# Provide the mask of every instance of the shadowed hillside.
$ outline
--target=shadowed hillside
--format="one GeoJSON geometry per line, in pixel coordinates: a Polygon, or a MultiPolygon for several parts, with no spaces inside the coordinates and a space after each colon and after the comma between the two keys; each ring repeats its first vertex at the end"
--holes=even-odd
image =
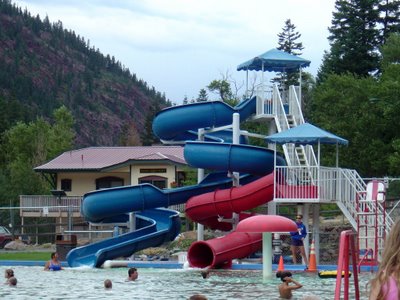
{"type": "Polygon", "coordinates": [[[133,143],[140,144],[139,135],[144,139],[151,133],[148,125],[155,113],[162,108],[170,105],[165,96],[143,81],[113,57],[103,55],[83,37],[73,31],[65,29],[60,21],[51,23],[47,17],[42,21],[39,16],[31,16],[29,12],[18,7],[7,0],[0,0],[0,108],[0,133],[7,129],[18,121],[28,122],[42,116],[49,118],[55,109],[64,105],[71,111],[75,119],[76,140],[74,146],[107,146],[126,144],[127,134],[133,143]]]}

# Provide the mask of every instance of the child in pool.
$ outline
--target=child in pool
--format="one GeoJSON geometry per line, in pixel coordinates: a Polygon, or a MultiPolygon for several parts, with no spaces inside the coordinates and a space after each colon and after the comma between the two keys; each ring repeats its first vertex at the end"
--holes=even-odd
{"type": "Polygon", "coordinates": [[[275,276],[279,278],[283,281],[282,282],[278,287],[279,293],[281,298],[284,299],[291,299],[293,295],[292,296],[292,291],[298,289],[302,288],[302,285],[293,279],[292,278],[292,273],[287,271],[278,271],[275,276]],[[290,283],[294,283],[291,286],[290,283]]]}

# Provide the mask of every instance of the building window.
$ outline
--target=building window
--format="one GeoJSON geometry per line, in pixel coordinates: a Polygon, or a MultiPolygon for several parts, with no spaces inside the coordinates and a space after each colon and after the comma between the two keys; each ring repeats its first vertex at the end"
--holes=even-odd
{"type": "Polygon", "coordinates": [[[167,169],[165,168],[141,168],[140,171],[140,173],[167,173],[167,169]]]}
{"type": "Polygon", "coordinates": [[[68,192],[72,191],[72,180],[70,179],[62,179],[61,182],[61,190],[62,190],[66,192],[68,192]]]}
{"type": "Polygon", "coordinates": [[[109,176],[110,177],[105,177],[96,179],[96,189],[102,189],[115,187],[122,186],[124,185],[124,181],[122,178],[109,176]]]}
{"type": "Polygon", "coordinates": [[[159,176],[147,176],[145,177],[139,178],[139,184],[146,183],[148,183],[153,185],[161,189],[163,189],[167,187],[167,178],[159,176]]]}

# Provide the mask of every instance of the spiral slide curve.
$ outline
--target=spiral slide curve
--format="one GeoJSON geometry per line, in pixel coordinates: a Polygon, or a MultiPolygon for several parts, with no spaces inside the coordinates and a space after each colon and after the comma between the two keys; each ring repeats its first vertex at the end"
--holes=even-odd
{"type": "MultiPolygon", "coordinates": [[[[196,203],[196,196],[208,197],[208,192],[217,195],[219,206],[226,202],[231,209],[222,206],[215,212],[213,217],[200,221],[211,227],[227,231],[231,229],[231,224],[218,222],[217,215],[230,217],[232,212],[240,211],[255,207],[272,199],[272,176],[267,176],[263,179],[254,181],[256,177],[248,174],[254,174],[259,177],[271,173],[273,169],[273,152],[263,148],[239,145],[225,144],[231,142],[232,132],[226,131],[205,136],[205,140],[215,142],[189,142],[188,140],[197,138],[197,129],[224,126],[232,123],[232,113],[238,112],[242,120],[247,119],[255,110],[255,98],[244,101],[234,108],[220,101],[199,103],[169,108],[162,111],[157,115],[153,123],[153,130],[162,140],[181,143],[185,143],[185,158],[191,165],[225,172],[208,174],[198,185],[161,190],[149,184],[133,185],[95,191],[84,195],[81,212],[87,221],[98,223],[126,223],[129,219],[129,212],[135,212],[136,220],[136,230],[105,240],[73,249],[67,255],[68,264],[72,267],[85,266],[99,267],[107,260],[130,255],[135,252],[150,247],[155,247],[172,240],[179,234],[180,222],[178,212],[162,208],[172,205],[185,203],[192,197],[192,203],[196,203]],[[226,177],[226,171],[248,173],[240,178],[240,184],[254,183],[239,188],[231,189],[233,179],[226,177]]],[[[259,249],[259,239],[257,235],[243,235],[236,237],[231,234],[220,240],[212,240],[204,242],[212,254],[211,260],[202,255],[199,242],[193,245],[189,254],[189,259],[194,266],[205,264],[217,266],[232,258],[243,257],[259,249]]],[[[200,198],[201,205],[193,208],[189,213],[193,219],[200,218],[203,212],[208,212],[210,204],[200,198]]],[[[284,159],[278,157],[278,163],[285,164],[284,159]]],[[[246,218],[247,214],[240,214],[241,218],[246,218]]]]}
{"type": "MultiPolygon", "coordinates": [[[[131,232],[73,249],[68,253],[67,258],[69,266],[74,267],[84,266],[99,267],[107,260],[129,256],[135,252],[146,248],[159,246],[165,242],[173,240],[180,233],[180,220],[178,212],[171,210],[159,208],[184,203],[191,197],[220,188],[226,188],[231,185],[231,180],[221,173],[216,173],[206,177],[198,185],[179,188],[162,190],[150,184],[143,184],[135,186],[125,186],[94,191],[84,195],[81,212],[87,221],[97,223],[127,223],[129,219],[128,212],[135,212],[136,230],[131,232]]],[[[250,176],[243,176],[244,181],[252,180],[250,176]]]]}
{"type": "MultiPolygon", "coordinates": [[[[234,213],[239,213],[239,220],[251,216],[240,212],[259,206],[273,199],[274,175],[273,177],[274,153],[270,150],[264,148],[242,145],[229,144],[230,140],[226,140],[226,133],[220,139],[220,143],[212,142],[192,142],[186,140],[184,150],[185,160],[194,167],[229,172],[237,172],[257,175],[263,177],[240,187],[230,187],[229,189],[217,190],[192,197],[188,201],[186,205],[186,214],[193,220],[214,229],[231,230],[232,224],[224,222],[219,222],[218,218],[230,219],[234,213]]],[[[207,102],[169,108],[159,113],[153,122],[153,130],[158,137],[165,141],[181,141],[185,139],[196,138],[198,128],[210,128],[232,124],[232,113],[238,112],[242,121],[248,118],[255,110],[255,98],[242,102],[238,107],[232,108],[221,102],[207,102]]],[[[243,258],[261,249],[262,243],[262,235],[257,233],[239,233],[233,232],[223,237],[206,241],[200,241],[193,243],[188,252],[188,259],[191,266],[203,268],[208,267],[215,268],[229,266],[233,258],[243,258]]],[[[286,165],[284,158],[277,156],[277,165],[286,165]]],[[[206,141],[218,138],[218,132],[214,136],[205,138],[206,141]]]]}

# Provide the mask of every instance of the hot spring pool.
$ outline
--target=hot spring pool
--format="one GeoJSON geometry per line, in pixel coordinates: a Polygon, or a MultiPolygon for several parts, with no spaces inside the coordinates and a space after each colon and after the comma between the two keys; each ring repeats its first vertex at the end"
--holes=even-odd
{"type": "MultiPolygon", "coordinates": [[[[100,269],[78,268],[67,268],[63,271],[55,272],[43,271],[43,267],[14,266],[9,268],[13,268],[18,282],[17,287],[10,287],[1,283],[0,292],[0,299],[127,299],[187,299],[192,295],[198,293],[204,294],[210,299],[279,299],[277,289],[280,280],[274,278],[264,283],[262,283],[262,271],[235,270],[219,271],[212,271],[209,278],[203,279],[199,270],[191,269],[186,270],[180,269],[175,270],[167,269],[138,268],[139,278],[136,282],[126,282],[128,268],[100,269]],[[103,283],[105,279],[111,279],[113,284],[112,290],[104,290],[103,283]]],[[[335,279],[320,279],[316,274],[306,273],[295,273],[293,278],[302,283],[304,287],[294,292],[294,299],[300,299],[309,294],[317,295],[322,299],[333,299],[335,287],[335,279]]],[[[366,284],[371,277],[371,273],[361,273],[359,280],[361,299],[367,299],[366,284]]],[[[8,267],[2,266],[0,270],[2,276],[8,267]]],[[[354,294],[351,276],[351,291],[350,296],[354,294]]]]}

